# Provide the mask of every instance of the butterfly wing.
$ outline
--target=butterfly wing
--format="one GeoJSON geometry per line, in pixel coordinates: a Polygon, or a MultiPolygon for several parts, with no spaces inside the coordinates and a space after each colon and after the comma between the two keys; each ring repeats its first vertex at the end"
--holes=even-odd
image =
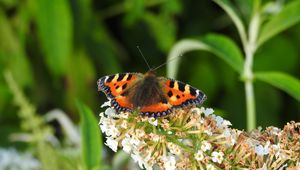
{"type": "Polygon", "coordinates": [[[201,91],[191,86],[180,81],[170,79],[162,78],[161,77],[161,81],[163,85],[163,90],[169,104],[171,104],[173,108],[180,108],[185,107],[191,105],[196,105],[201,104],[205,101],[206,97],[206,95],[201,91]]]}
{"type": "Polygon", "coordinates": [[[158,78],[161,85],[160,86],[159,93],[160,93],[165,97],[162,100],[150,105],[143,106],[140,110],[141,114],[142,115],[155,117],[164,116],[168,114],[172,111],[173,108],[183,108],[191,105],[195,105],[202,104],[206,98],[206,95],[201,91],[189,85],[179,81],[170,79],[167,79],[163,77],[158,78]]]}
{"type": "Polygon", "coordinates": [[[117,74],[105,76],[99,79],[97,83],[98,87],[98,91],[103,91],[106,95],[109,100],[111,100],[111,105],[118,111],[132,111],[133,107],[132,103],[129,101],[128,96],[127,97],[128,92],[135,83],[141,79],[143,75],[139,73],[119,73],[121,74],[117,74]]]}

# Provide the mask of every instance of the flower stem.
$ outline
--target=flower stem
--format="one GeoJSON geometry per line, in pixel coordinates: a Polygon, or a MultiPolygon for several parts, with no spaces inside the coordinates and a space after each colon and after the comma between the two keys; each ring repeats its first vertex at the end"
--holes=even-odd
{"type": "Polygon", "coordinates": [[[260,17],[259,12],[255,13],[251,20],[249,27],[249,34],[248,41],[244,45],[244,49],[246,57],[245,56],[244,71],[243,75],[245,86],[246,103],[247,117],[247,129],[248,131],[253,130],[256,126],[256,121],[255,100],[253,84],[253,72],[252,68],[253,64],[253,59],[256,49],[256,42],[259,30],[260,24],[260,17]]]}
{"type": "Polygon", "coordinates": [[[246,81],[245,84],[246,101],[247,113],[247,130],[249,131],[255,128],[256,126],[256,117],[255,106],[255,102],[253,86],[253,82],[251,81],[246,81]]]}

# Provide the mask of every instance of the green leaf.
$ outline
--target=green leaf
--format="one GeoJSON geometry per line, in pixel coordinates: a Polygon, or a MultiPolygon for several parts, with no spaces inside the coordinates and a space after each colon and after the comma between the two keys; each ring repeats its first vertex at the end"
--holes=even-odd
{"type": "Polygon", "coordinates": [[[77,102],[77,106],[79,110],[80,116],[80,121],[81,139],[82,159],[86,170],[90,170],[95,168],[99,168],[102,158],[101,153],[102,155],[102,138],[99,127],[98,126],[98,122],[94,116],[93,112],[86,106],[82,104],[79,102],[77,102]]]}
{"type": "MultiPolygon", "coordinates": [[[[178,56],[190,51],[198,50],[202,50],[211,52],[222,59],[227,63],[236,71],[239,73],[241,73],[243,69],[243,59],[242,54],[238,47],[237,46],[231,39],[227,37],[222,35],[213,34],[209,34],[205,36],[206,37],[195,39],[185,39],[180,41],[175,44],[169,53],[168,58],[168,60],[178,57],[178,56]]],[[[177,73],[179,61],[177,60],[173,60],[172,62],[168,62],[167,67],[167,75],[172,78],[176,78],[175,77],[177,73]]]]}
{"type": "Polygon", "coordinates": [[[214,2],[218,4],[228,15],[231,19],[235,25],[237,29],[240,36],[242,42],[245,44],[247,40],[247,36],[245,27],[240,17],[235,10],[233,6],[230,2],[231,1],[225,0],[214,0],[214,2]]]}
{"type": "Polygon", "coordinates": [[[69,60],[71,53],[72,45],[73,27],[71,14],[69,5],[68,0],[38,0],[37,3],[37,8],[36,15],[39,37],[41,45],[43,49],[44,55],[48,68],[54,76],[60,76],[65,74],[68,66],[69,60]]]}
{"type": "Polygon", "coordinates": [[[300,80],[297,79],[287,74],[280,72],[258,72],[256,73],[255,74],[255,78],[262,81],[270,84],[286,92],[293,97],[299,101],[300,101],[300,80]]]}
{"type": "Polygon", "coordinates": [[[271,38],[275,36],[281,32],[296,24],[300,21],[300,1],[294,1],[285,6],[279,13],[271,18],[262,28],[262,30],[260,36],[258,40],[258,46],[262,45],[265,42],[271,38]]]}

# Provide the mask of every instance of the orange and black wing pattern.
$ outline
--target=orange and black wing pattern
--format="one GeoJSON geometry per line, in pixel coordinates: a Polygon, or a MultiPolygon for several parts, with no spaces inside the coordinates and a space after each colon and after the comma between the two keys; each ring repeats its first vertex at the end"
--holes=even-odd
{"type": "Polygon", "coordinates": [[[98,91],[103,91],[106,95],[109,100],[111,100],[111,104],[116,110],[117,111],[131,111],[133,110],[133,106],[126,95],[125,96],[126,93],[135,83],[136,82],[141,79],[142,75],[143,74],[137,73],[119,73],[121,74],[117,74],[105,76],[99,79],[97,83],[98,87],[98,91]]]}
{"type": "Polygon", "coordinates": [[[168,102],[168,103],[172,105],[172,108],[181,108],[186,107],[190,105],[196,105],[201,104],[205,101],[206,97],[206,95],[201,91],[191,86],[180,81],[169,79],[165,79],[165,81],[163,81],[163,90],[168,102]]]}
{"type": "Polygon", "coordinates": [[[160,86],[159,93],[161,93],[164,97],[159,101],[150,105],[146,105],[140,108],[140,114],[143,116],[159,117],[168,115],[174,109],[187,107],[191,105],[196,105],[201,104],[205,101],[206,97],[206,95],[201,91],[189,85],[182,82],[170,79],[167,79],[163,77],[159,77],[160,86]]]}

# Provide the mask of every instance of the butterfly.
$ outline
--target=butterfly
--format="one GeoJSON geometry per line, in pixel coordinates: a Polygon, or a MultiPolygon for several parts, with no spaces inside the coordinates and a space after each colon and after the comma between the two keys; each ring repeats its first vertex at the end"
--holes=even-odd
{"type": "Polygon", "coordinates": [[[165,116],[172,112],[175,109],[188,107],[188,106],[201,104],[206,100],[206,95],[201,91],[191,86],[180,81],[175,80],[162,77],[157,77],[153,71],[149,71],[145,74],[139,73],[123,73],[105,76],[101,78],[97,81],[98,91],[103,91],[111,102],[111,106],[118,112],[124,111],[131,112],[137,110],[139,114],[143,116],[155,117],[165,116]]]}

